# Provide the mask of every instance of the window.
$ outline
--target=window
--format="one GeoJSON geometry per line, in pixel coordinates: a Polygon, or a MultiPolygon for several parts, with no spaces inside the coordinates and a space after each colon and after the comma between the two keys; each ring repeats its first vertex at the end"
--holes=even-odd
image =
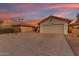
{"type": "Polygon", "coordinates": [[[52,21],[52,19],[49,20],[52,21]]]}

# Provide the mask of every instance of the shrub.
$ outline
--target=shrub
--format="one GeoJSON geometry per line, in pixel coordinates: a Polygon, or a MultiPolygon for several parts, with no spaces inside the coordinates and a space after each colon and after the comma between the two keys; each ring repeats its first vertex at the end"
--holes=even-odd
{"type": "Polygon", "coordinates": [[[13,33],[20,32],[20,29],[18,28],[0,28],[0,34],[7,33],[13,33]],[[16,30],[17,30],[17,31],[16,32],[16,30]]]}
{"type": "Polygon", "coordinates": [[[76,36],[79,37],[79,34],[76,36]]]}

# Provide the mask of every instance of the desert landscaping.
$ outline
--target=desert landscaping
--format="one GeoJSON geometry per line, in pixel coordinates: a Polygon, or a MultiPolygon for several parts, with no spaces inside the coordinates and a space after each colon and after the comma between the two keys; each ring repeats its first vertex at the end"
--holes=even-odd
{"type": "Polygon", "coordinates": [[[66,36],[67,40],[69,44],[72,49],[73,53],[77,56],[79,56],[79,34],[70,34],[66,36]]]}

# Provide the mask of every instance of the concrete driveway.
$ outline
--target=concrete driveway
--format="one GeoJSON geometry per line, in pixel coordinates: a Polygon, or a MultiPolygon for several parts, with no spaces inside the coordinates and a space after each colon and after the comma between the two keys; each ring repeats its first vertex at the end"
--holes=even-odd
{"type": "Polygon", "coordinates": [[[4,55],[15,56],[73,56],[74,55],[70,47],[65,39],[64,35],[50,34],[45,34],[35,33],[29,32],[31,33],[27,32],[29,33],[25,33],[11,34],[12,33],[8,34],[1,34],[0,37],[0,55],[4,55]]]}

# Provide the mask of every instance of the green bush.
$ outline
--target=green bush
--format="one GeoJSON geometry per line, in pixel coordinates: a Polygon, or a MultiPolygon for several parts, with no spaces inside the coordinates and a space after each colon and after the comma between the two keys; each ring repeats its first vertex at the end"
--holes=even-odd
{"type": "Polygon", "coordinates": [[[20,29],[18,28],[0,28],[0,34],[7,33],[13,33],[20,32],[20,29]]]}

